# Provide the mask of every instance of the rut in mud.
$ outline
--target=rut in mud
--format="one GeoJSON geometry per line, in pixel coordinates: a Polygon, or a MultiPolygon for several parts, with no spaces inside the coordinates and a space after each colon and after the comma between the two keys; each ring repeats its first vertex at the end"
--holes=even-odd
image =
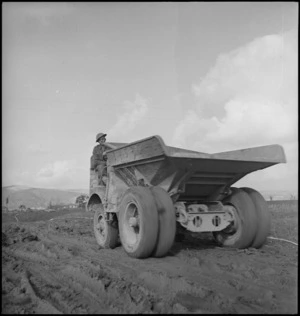
{"type": "Polygon", "coordinates": [[[93,236],[92,214],[81,212],[48,220],[32,222],[3,223],[2,228],[2,313],[98,313],[271,313],[297,313],[297,247],[288,243],[283,244],[270,240],[263,248],[242,250],[219,248],[209,234],[195,236],[189,235],[183,242],[175,242],[167,257],[161,258],[134,259],[129,257],[120,246],[113,250],[100,249],[93,236]]]}

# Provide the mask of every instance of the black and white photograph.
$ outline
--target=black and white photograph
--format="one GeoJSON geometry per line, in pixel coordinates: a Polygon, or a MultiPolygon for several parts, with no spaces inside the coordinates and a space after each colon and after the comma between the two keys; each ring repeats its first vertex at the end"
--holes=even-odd
{"type": "Polygon", "coordinates": [[[291,1],[264,2],[12,2],[2,2],[2,314],[298,314],[298,48],[299,4],[291,1]]]}

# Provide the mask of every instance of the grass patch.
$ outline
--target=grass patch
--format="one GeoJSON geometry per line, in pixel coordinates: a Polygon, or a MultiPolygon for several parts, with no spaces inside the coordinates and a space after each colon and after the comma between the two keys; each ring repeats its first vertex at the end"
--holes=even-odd
{"type": "Polygon", "coordinates": [[[298,200],[288,200],[286,201],[269,201],[267,202],[271,216],[271,231],[270,236],[289,240],[298,243],[298,200]]]}
{"type": "Polygon", "coordinates": [[[48,220],[56,217],[80,212],[81,213],[86,213],[85,209],[79,208],[74,208],[70,209],[66,209],[53,211],[49,212],[45,211],[33,211],[31,210],[22,212],[20,211],[12,211],[8,213],[2,214],[2,223],[11,222],[31,222],[48,220]]]}

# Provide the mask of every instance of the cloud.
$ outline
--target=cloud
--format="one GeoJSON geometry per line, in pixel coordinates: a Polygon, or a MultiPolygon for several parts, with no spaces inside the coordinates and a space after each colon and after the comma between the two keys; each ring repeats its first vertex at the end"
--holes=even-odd
{"type": "Polygon", "coordinates": [[[214,65],[203,79],[197,84],[193,85],[192,90],[198,101],[194,110],[189,111],[175,130],[172,142],[177,145],[202,151],[212,152],[277,143],[291,142],[297,140],[298,130],[297,102],[298,78],[298,71],[297,31],[293,30],[283,34],[276,34],[258,38],[244,46],[228,53],[221,54],[214,65]]]}
{"type": "Polygon", "coordinates": [[[134,102],[125,101],[123,108],[124,110],[119,116],[117,121],[108,132],[110,139],[121,139],[120,135],[124,140],[124,136],[128,136],[132,132],[133,132],[138,125],[145,117],[148,112],[148,105],[147,100],[143,98],[137,94],[134,102]]]}
{"type": "Polygon", "coordinates": [[[42,2],[41,3],[35,2],[28,2],[24,3],[18,2],[20,3],[5,3],[4,9],[8,12],[12,12],[20,16],[24,16],[38,21],[45,26],[50,25],[50,22],[53,22],[53,18],[57,18],[57,17],[61,18],[73,13],[75,8],[74,3],[68,3],[64,2],[60,3],[42,2]]]}
{"type": "Polygon", "coordinates": [[[38,187],[49,188],[55,188],[62,189],[75,188],[82,187],[83,182],[88,189],[89,181],[89,173],[87,173],[87,169],[79,166],[75,160],[62,160],[60,161],[56,161],[47,165],[39,170],[32,178],[32,181],[29,182],[38,187]]]}
{"type": "Polygon", "coordinates": [[[50,150],[49,149],[44,147],[43,145],[39,144],[31,144],[28,146],[28,150],[30,154],[31,153],[35,155],[38,154],[38,155],[41,154],[46,154],[50,152],[50,150]]]}
{"type": "Polygon", "coordinates": [[[25,185],[31,187],[50,188],[63,189],[89,187],[89,169],[80,165],[74,160],[62,160],[47,164],[41,168],[37,171],[18,169],[20,170],[5,170],[4,176],[2,182],[2,186],[13,185],[25,185]]]}
{"type": "Polygon", "coordinates": [[[75,165],[75,161],[71,160],[68,161],[66,160],[62,161],[56,161],[53,163],[49,164],[38,171],[37,176],[39,179],[52,178],[61,178],[63,177],[72,175],[75,165]]]}
{"type": "Polygon", "coordinates": [[[71,14],[74,10],[74,4],[66,3],[67,2],[61,3],[57,3],[45,2],[43,3],[26,3],[26,5],[20,6],[20,3],[18,7],[22,8],[24,13],[32,17],[41,18],[49,18],[55,16],[63,16],[71,14]]]}

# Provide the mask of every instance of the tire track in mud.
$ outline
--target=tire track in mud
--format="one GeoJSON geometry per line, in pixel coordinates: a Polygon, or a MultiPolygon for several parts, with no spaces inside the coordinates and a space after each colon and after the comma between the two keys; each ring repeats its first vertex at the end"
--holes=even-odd
{"type": "MultiPolygon", "coordinates": [[[[32,291],[34,298],[31,297],[32,302],[36,298],[63,313],[118,313],[122,312],[135,313],[148,311],[149,313],[153,309],[155,298],[147,289],[119,277],[104,267],[98,264],[98,262],[91,263],[87,260],[70,262],[58,263],[51,262],[42,265],[38,262],[29,261],[28,257],[23,257],[22,271],[24,270],[32,291]]],[[[20,262],[20,253],[17,253],[18,260],[20,262]]]]}
{"type": "MultiPolygon", "coordinates": [[[[232,289],[228,288],[228,283],[224,277],[224,271],[217,277],[213,270],[197,267],[192,267],[175,258],[170,257],[157,259],[152,258],[142,262],[140,260],[136,261],[130,258],[123,259],[125,254],[121,248],[120,251],[109,252],[105,250],[105,257],[110,259],[110,268],[114,274],[124,275],[124,271],[127,278],[132,279],[133,277],[138,284],[142,284],[152,291],[159,294],[167,304],[171,306],[177,303],[187,307],[187,311],[196,312],[217,312],[234,313],[238,310],[243,310],[244,312],[256,310],[258,312],[264,308],[260,308],[260,303],[253,300],[251,309],[241,300],[239,300],[240,294],[240,289],[233,284],[232,289]],[[222,281],[219,281],[221,277],[222,281]]],[[[258,289],[262,291],[262,287],[247,285],[249,297],[253,297],[253,291],[258,289]]],[[[227,277],[229,283],[233,278],[227,277]]],[[[243,294],[247,297],[247,293],[245,289],[243,294]]]]}
{"type": "Polygon", "coordinates": [[[285,302],[292,302],[297,284],[289,275],[290,268],[297,270],[297,263],[288,265],[288,257],[283,257],[282,261],[271,263],[268,250],[242,251],[219,248],[210,240],[187,240],[182,243],[175,243],[168,256],[161,258],[136,259],[129,257],[121,246],[113,250],[100,249],[94,238],[91,218],[60,218],[52,221],[10,225],[5,231],[6,237],[2,255],[4,266],[2,283],[5,289],[3,311],[20,313],[22,311],[28,313],[36,312],[65,313],[234,313],[272,313],[297,311],[296,296],[294,305],[285,302]],[[277,277],[279,266],[281,275],[277,277]]]}
{"type": "MultiPolygon", "coordinates": [[[[78,274],[65,273],[71,269],[65,268],[64,270],[55,273],[48,271],[46,277],[43,271],[38,271],[41,269],[35,266],[35,267],[28,268],[28,275],[29,281],[35,293],[40,299],[45,300],[61,312],[65,314],[68,313],[86,313],[88,309],[90,313],[97,313],[95,312],[104,313],[113,312],[113,310],[109,309],[106,305],[99,301],[97,296],[85,286],[88,281],[85,276],[81,281],[79,271],[73,268],[72,271],[78,274]]],[[[101,287],[93,285],[93,289],[101,295],[101,287]]]]}
{"type": "MultiPolygon", "coordinates": [[[[201,297],[204,302],[209,292],[210,296],[212,292],[202,287],[196,287],[188,282],[184,277],[178,277],[175,272],[172,277],[166,273],[163,273],[159,270],[169,270],[170,268],[164,260],[161,268],[158,263],[165,259],[157,259],[139,260],[128,257],[121,247],[114,250],[99,250],[98,246],[95,247],[97,248],[89,249],[88,253],[82,251],[80,255],[81,260],[85,258],[90,261],[90,258],[94,258],[92,262],[103,266],[103,260],[97,258],[101,257],[105,257],[104,263],[106,271],[109,271],[110,275],[115,276],[118,280],[123,278],[126,282],[126,284],[130,283],[130,280],[136,280],[140,289],[144,283],[152,293],[160,293],[164,301],[157,305],[164,310],[170,309],[171,305],[178,301],[178,294],[182,293],[194,295],[198,295],[197,301],[201,297]],[[158,267],[157,271],[151,272],[152,265],[157,265],[158,267]],[[145,268],[145,264],[149,268],[148,272],[144,272],[145,268]],[[150,260],[149,264],[145,263],[150,260]],[[166,295],[167,292],[171,295],[166,295]],[[168,307],[164,308],[166,304],[168,307]],[[153,260],[156,262],[153,264],[153,260]],[[123,262],[120,265],[119,262],[123,262]]],[[[74,240],[66,237],[63,244],[69,248],[74,246],[74,240]]],[[[52,236],[52,239],[59,243],[59,238],[56,236],[52,236]]],[[[182,262],[178,262],[177,268],[182,267],[182,262]]],[[[172,259],[169,264],[174,265],[174,263],[172,259]]],[[[91,240],[89,241],[92,243],[95,241],[91,240]]],[[[186,295],[184,298],[186,301],[186,295]]]]}
{"type": "MultiPolygon", "coordinates": [[[[181,268],[183,264],[182,260],[170,257],[158,259],[152,258],[145,260],[130,259],[120,247],[114,250],[101,250],[95,249],[91,252],[87,254],[81,252],[81,258],[96,258],[92,261],[100,265],[103,261],[97,259],[99,252],[105,259],[106,270],[110,270],[110,275],[114,275],[119,278],[125,275],[126,282],[133,279],[140,285],[144,283],[152,292],[159,293],[164,296],[164,300],[169,306],[177,302],[183,301],[184,305],[189,305],[192,309],[196,306],[206,311],[223,312],[236,312],[235,305],[240,304],[239,309],[243,309],[246,313],[249,309],[244,307],[246,299],[241,299],[239,291],[244,288],[244,295],[246,292],[245,286],[240,285],[243,280],[239,282],[232,279],[232,276],[228,277],[225,283],[224,271],[214,264],[208,270],[208,261],[207,265],[202,263],[202,269],[198,263],[188,274],[181,268]],[[215,285],[216,290],[211,290],[212,284],[216,282],[212,280],[211,275],[216,273],[216,268],[222,275],[222,283],[229,284],[234,288],[230,296],[237,299],[229,299],[221,294],[217,294],[217,289],[219,292],[221,283],[217,282],[215,285]],[[201,278],[197,277],[198,284],[194,283],[196,277],[200,272],[201,278]],[[205,284],[208,286],[205,287],[199,284],[205,284]],[[174,272],[170,273],[175,266],[174,272]],[[210,306],[214,306],[213,310],[210,306]],[[185,276],[180,275],[185,274],[185,276]]],[[[249,296],[253,296],[253,292],[259,289],[261,293],[262,288],[257,286],[247,284],[247,291],[249,296]]],[[[261,300],[258,296],[256,300],[252,298],[252,305],[259,305],[254,308],[260,311],[261,300]]],[[[192,263],[198,262],[198,258],[193,258],[192,263]]],[[[189,262],[185,260],[185,265],[189,262]]],[[[247,276],[250,279],[252,275],[247,276]]],[[[226,295],[228,297],[228,288],[226,295]]],[[[267,294],[269,290],[265,290],[267,294]]]]}
{"type": "Polygon", "coordinates": [[[142,312],[147,311],[151,312],[154,306],[151,294],[147,289],[142,288],[131,282],[128,282],[111,273],[98,265],[91,264],[90,251],[86,252],[86,242],[80,243],[76,239],[58,235],[51,234],[40,236],[39,242],[32,243],[25,245],[25,249],[15,249],[12,251],[6,250],[6,254],[11,256],[17,261],[22,261],[22,270],[25,270],[31,294],[31,301],[39,301],[40,306],[42,304],[52,306],[52,309],[64,313],[99,313],[142,312]],[[74,249],[75,245],[77,250],[79,257],[74,256],[74,249]]]}

